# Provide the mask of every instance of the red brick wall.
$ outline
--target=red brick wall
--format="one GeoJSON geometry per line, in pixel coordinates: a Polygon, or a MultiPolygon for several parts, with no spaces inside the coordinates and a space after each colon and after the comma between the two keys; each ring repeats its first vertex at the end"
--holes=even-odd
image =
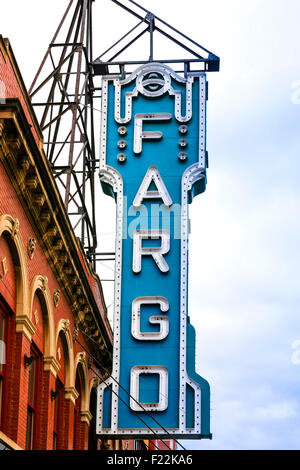
{"type": "Polygon", "coordinates": [[[39,139],[36,131],[29,111],[18,81],[12,64],[10,58],[2,41],[1,36],[0,38],[2,49],[0,46],[0,79],[5,85],[5,97],[0,96],[0,98],[17,98],[20,100],[28,121],[31,126],[32,124],[32,132],[35,139],[37,143],[39,143],[39,139]]]}
{"type": "MultiPolygon", "coordinates": [[[[15,270],[14,263],[9,245],[7,241],[4,236],[0,238],[0,273],[2,277],[0,281],[0,294],[2,294],[10,308],[15,312],[16,304],[16,295],[15,274],[15,270]],[[5,274],[3,270],[3,266],[2,262],[6,264],[7,273],[5,274]]],[[[0,189],[0,195],[1,193],[1,187],[0,189]]]]}
{"type": "Polygon", "coordinates": [[[11,315],[9,325],[10,340],[7,349],[7,361],[5,397],[4,417],[4,421],[3,431],[15,442],[21,447],[25,449],[26,433],[27,407],[28,391],[28,374],[24,367],[24,355],[30,356],[30,344],[23,334],[19,333],[15,333],[15,318],[11,315]]]}
{"type": "MultiPolygon", "coordinates": [[[[45,351],[45,310],[42,302],[37,293],[34,297],[32,312],[32,323],[36,329],[32,337],[32,344],[24,333],[16,332],[16,296],[17,288],[16,284],[20,275],[15,273],[19,270],[12,245],[2,236],[0,242],[0,294],[9,306],[11,311],[9,319],[9,340],[7,346],[7,371],[4,398],[5,402],[2,432],[22,448],[25,449],[28,396],[28,370],[24,365],[24,355],[30,356],[32,345],[36,346],[42,356],[45,351]],[[6,257],[7,273],[3,276],[2,261],[6,257]]],[[[30,259],[27,250],[28,238],[37,238],[32,227],[3,166],[0,161],[0,216],[6,214],[19,221],[19,230],[25,252],[25,257],[28,270],[28,279],[30,287],[35,276],[39,275],[47,278],[53,309],[55,329],[60,319],[69,320],[71,333],[74,326],[74,320],[72,312],[68,303],[62,292],[58,306],[53,305],[53,294],[55,289],[61,289],[40,244],[36,243],[33,259],[30,259]]],[[[54,408],[55,402],[51,398],[51,390],[55,390],[55,377],[51,372],[44,370],[43,356],[41,360],[38,381],[37,430],[35,444],[35,449],[52,449],[53,441],[54,408]]],[[[0,35],[0,80],[5,83],[5,95],[0,98],[19,98],[36,142],[40,144],[38,131],[35,127],[33,115],[27,105],[28,99],[21,77],[16,78],[19,72],[13,58],[8,51],[7,45],[0,35]]],[[[71,400],[64,399],[60,423],[62,427],[60,449],[73,449],[74,415],[74,405],[71,400]]],[[[88,449],[88,424],[81,421],[79,415],[77,449],[88,449]]],[[[97,282],[86,270],[86,274],[100,308],[101,314],[105,321],[105,311],[97,282]]],[[[65,383],[65,365],[64,344],[59,338],[58,346],[61,350],[60,369],[58,376],[63,384],[65,383]]],[[[74,343],[74,359],[78,352],[82,352],[82,347],[74,343]]],[[[78,340],[88,350],[84,337],[79,333],[78,340]]],[[[95,375],[89,370],[88,381],[95,375]]]]}
{"type": "MultiPolygon", "coordinates": [[[[6,413],[4,420],[3,432],[21,447],[25,448],[28,387],[28,369],[24,370],[24,354],[30,355],[30,343],[24,334],[15,332],[16,328],[14,314],[10,318],[10,341],[7,348],[7,389],[6,393],[8,401],[6,413]]],[[[40,449],[51,449],[53,441],[53,431],[54,401],[51,401],[51,389],[55,390],[55,378],[51,373],[42,369],[40,376],[40,395],[38,413],[39,418],[38,427],[39,431],[36,447],[40,449]]],[[[20,226],[20,234],[26,251],[28,237],[36,237],[25,212],[17,196],[1,163],[0,164],[0,215],[7,214],[19,220],[20,226]]],[[[8,243],[4,238],[0,236],[0,263],[5,256],[7,260],[8,271],[0,282],[0,292],[7,301],[14,312],[16,295],[14,261],[8,243]]],[[[42,248],[37,241],[33,259],[26,254],[28,273],[30,284],[36,275],[46,276],[48,280],[48,285],[52,296],[55,289],[61,289],[48,263],[42,248]]],[[[37,295],[35,295],[32,312],[37,311],[37,323],[33,314],[32,321],[37,330],[31,339],[42,354],[44,350],[44,317],[42,305],[37,295]]],[[[71,449],[73,444],[73,403],[69,400],[65,400],[63,424],[64,428],[63,447],[71,449]]],[[[70,331],[73,331],[74,319],[69,305],[62,294],[57,308],[53,307],[55,323],[55,328],[61,317],[70,321],[70,331]]],[[[80,422],[79,428],[78,449],[87,449],[88,441],[88,425],[80,422]]],[[[57,344],[61,349],[61,362],[62,366],[59,376],[64,384],[64,350],[63,345],[61,341],[57,344]]],[[[74,356],[83,349],[74,342],[74,356]]],[[[83,336],[79,334],[78,340],[88,349],[83,336]]]]}
{"type": "MultiPolygon", "coordinates": [[[[35,236],[34,232],[27,218],[27,216],[14,190],[10,183],[9,179],[2,164],[0,162],[0,215],[4,214],[8,214],[20,221],[20,232],[26,253],[29,279],[30,283],[36,275],[41,275],[48,278],[48,286],[52,296],[55,289],[61,289],[46,258],[42,248],[37,241],[33,259],[30,260],[26,250],[28,239],[35,236]]],[[[70,307],[62,294],[57,308],[53,307],[55,321],[56,325],[61,318],[70,320],[70,325],[71,331],[73,330],[74,320],[70,307]]],[[[5,277],[2,279],[3,287],[3,292],[11,290],[12,282],[13,270],[9,270],[5,277]]],[[[79,346],[75,343],[75,353],[80,350],[79,346]]],[[[0,261],[2,257],[1,247],[6,245],[0,244],[0,261]]],[[[80,343],[85,344],[84,338],[80,337],[80,343]]],[[[7,248],[2,254],[7,255],[7,248]]],[[[39,331],[39,323],[37,327],[39,331]]]]}
{"type": "Polygon", "coordinates": [[[64,449],[69,450],[73,449],[73,440],[74,418],[74,407],[73,403],[69,400],[64,400],[63,403],[61,419],[60,424],[62,427],[61,432],[61,436],[60,449],[64,449]]]}

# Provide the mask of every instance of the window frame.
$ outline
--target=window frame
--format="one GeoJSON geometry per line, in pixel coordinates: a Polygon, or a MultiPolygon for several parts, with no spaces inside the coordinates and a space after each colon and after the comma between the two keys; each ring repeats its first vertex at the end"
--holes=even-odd
{"type": "Polygon", "coordinates": [[[28,371],[29,375],[28,384],[27,407],[26,434],[26,450],[34,450],[36,442],[37,418],[38,410],[39,388],[40,371],[41,359],[41,354],[33,344],[30,349],[30,355],[34,357],[34,359],[28,367],[29,367],[28,371]],[[31,376],[32,364],[34,364],[34,382],[35,383],[31,384],[32,374],[31,376]],[[33,392],[33,402],[29,400],[31,399],[30,393],[33,392]]]}
{"type": "Polygon", "coordinates": [[[4,320],[4,330],[3,339],[5,346],[5,354],[6,358],[5,362],[2,366],[0,372],[0,383],[1,381],[0,389],[1,387],[0,394],[0,430],[3,431],[4,422],[5,418],[5,411],[6,413],[8,399],[7,394],[7,348],[9,340],[9,316],[10,318],[9,312],[0,298],[0,315],[4,320]]]}
{"type": "Polygon", "coordinates": [[[97,394],[96,387],[92,387],[92,388],[90,392],[90,405],[89,410],[92,416],[90,423],[89,429],[88,444],[88,450],[98,450],[98,439],[96,433],[96,424],[97,402],[97,394]]]}
{"type": "Polygon", "coordinates": [[[76,400],[75,399],[74,412],[73,434],[73,450],[75,450],[79,448],[79,444],[80,424],[81,400],[81,394],[82,378],[81,378],[79,369],[77,369],[76,373],[75,384],[75,388],[78,392],[78,396],[76,400]]]}
{"type": "Polygon", "coordinates": [[[59,450],[60,448],[60,444],[61,436],[60,432],[62,421],[63,400],[64,392],[64,386],[62,382],[60,381],[58,377],[57,376],[55,388],[55,392],[57,393],[54,399],[55,403],[54,404],[54,409],[53,432],[53,450],[59,450]]]}

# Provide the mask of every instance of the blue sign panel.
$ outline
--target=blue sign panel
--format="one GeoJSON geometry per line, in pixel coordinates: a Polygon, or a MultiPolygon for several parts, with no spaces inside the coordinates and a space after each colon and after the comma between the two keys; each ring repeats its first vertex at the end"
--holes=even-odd
{"type": "Polygon", "coordinates": [[[103,436],[112,437],[153,438],[153,432],[159,438],[169,437],[168,433],[178,438],[210,438],[210,391],[208,382],[195,372],[195,333],[188,316],[188,246],[189,224],[188,207],[194,196],[203,192],[206,185],[206,73],[190,73],[184,79],[168,67],[158,63],[151,63],[139,68],[126,79],[115,76],[102,77],[102,115],[100,153],[100,178],[104,192],[114,197],[116,202],[116,254],[115,271],[113,368],[111,377],[99,386],[97,432],[103,436]]]}

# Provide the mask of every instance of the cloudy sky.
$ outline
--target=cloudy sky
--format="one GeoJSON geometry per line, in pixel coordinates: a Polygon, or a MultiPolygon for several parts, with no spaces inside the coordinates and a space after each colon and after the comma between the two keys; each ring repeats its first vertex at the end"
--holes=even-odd
{"type": "MultiPolygon", "coordinates": [[[[300,195],[299,185],[300,163],[300,83],[299,32],[300,2],[296,0],[226,0],[186,0],[139,0],[141,4],[221,57],[221,73],[209,74],[208,139],[210,162],[207,192],[193,201],[191,209],[192,229],[190,247],[190,314],[197,331],[197,369],[212,385],[212,442],[185,441],[185,447],[191,449],[300,449],[300,306],[299,271],[300,259],[299,244],[300,224],[299,217],[300,195]]],[[[1,7],[0,34],[10,39],[25,82],[29,86],[68,1],[12,0],[1,7]]],[[[120,36],[125,21],[124,13],[111,7],[109,0],[95,0],[95,50],[95,55],[120,36]]],[[[110,243],[113,226],[105,222],[105,228],[99,227],[99,240],[104,248],[113,248],[110,243]]],[[[102,213],[112,210],[109,199],[102,209],[102,213]]],[[[107,304],[111,304],[111,292],[106,286],[107,304]]]]}

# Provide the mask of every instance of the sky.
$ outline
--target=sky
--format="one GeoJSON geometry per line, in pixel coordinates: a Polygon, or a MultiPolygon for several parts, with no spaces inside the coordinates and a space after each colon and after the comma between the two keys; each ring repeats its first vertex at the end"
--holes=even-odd
{"type": "MultiPolygon", "coordinates": [[[[300,164],[300,81],[299,32],[300,2],[296,0],[209,0],[188,0],[184,3],[178,0],[139,0],[141,4],[222,58],[220,72],[208,74],[209,88],[207,139],[210,163],[206,193],[194,199],[191,209],[189,313],[197,332],[197,371],[210,382],[212,394],[211,415],[212,441],[185,441],[184,446],[188,449],[240,450],[244,449],[285,450],[300,448],[300,293],[299,269],[300,261],[299,243],[300,225],[299,216],[300,194],[299,184],[300,164]]],[[[11,0],[1,7],[0,34],[9,38],[25,82],[29,87],[68,1],[11,0]]],[[[95,49],[99,46],[99,53],[120,36],[126,22],[122,10],[116,12],[109,0],[96,0],[94,14],[95,49]]],[[[110,216],[114,202],[100,195],[102,220],[99,230],[99,240],[105,251],[111,249],[114,222],[110,216]]],[[[111,313],[111,289],[105,285],[106,302],[111,313]]],[[[105,276],[113,275],[109,267],[105,276]]]]}

